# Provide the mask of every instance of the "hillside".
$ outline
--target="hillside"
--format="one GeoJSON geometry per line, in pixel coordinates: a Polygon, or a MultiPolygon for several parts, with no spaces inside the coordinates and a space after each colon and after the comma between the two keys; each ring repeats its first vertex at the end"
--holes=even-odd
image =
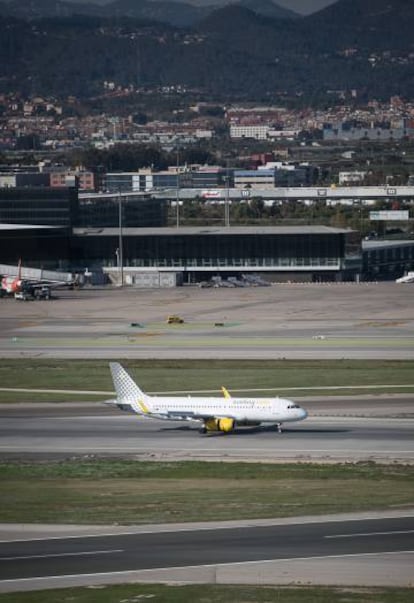
{"type": "MultiPolygon", "coordinates": [[[[113,0],[103,5],[98,5],[93,2],[80,3],[75,1],[55,0],[12,0],[0,2],[0,14],[24,19],[35,20],[44,18],[67,17],[81,14],[96,17],[147,19],[180,27],[191,27],[223,5],[227,4],[226,0],[212,0],[210,5],[202,6],[195,6],[183,0],[113,0]]],[[[257,14],[272,18],[288,19],[297,18],[297,14],[292,11],[280,7],[271,0],[230,0],[229,3],[234,5],[248,8],[257,14]]]]}
{"type": "Polygon", "coordinates": [[[330,98],[331,91],[356,89],[360,98],[388,98],[395,93],[410,98],[414,97],[414,49],[412,39],[414,24],[414,9],[411,0],[339,0],[339,2],[313,15],[297,19],[276,19],[257,14],[242,6],[227,6],[214,11],[190,28],[177,28],[149,19],[75,16],[28,21],[11,17],[0,17],[0,92],[15,90],[39,94],[91,96],[102,94],[104,80],[123,87],[180,86],[197,90],[202,94],[225,98],[258,100],[302,97],[315,101],[330,98]]]}

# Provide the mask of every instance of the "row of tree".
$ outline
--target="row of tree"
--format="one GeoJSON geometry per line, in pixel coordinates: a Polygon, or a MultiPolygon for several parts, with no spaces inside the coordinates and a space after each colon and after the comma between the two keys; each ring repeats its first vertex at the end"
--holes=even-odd
{"type": "Polygon", "coordinates": [[[109,149],[102,150],[91,147],[84,149],[77,149],[69,153],[66,158],[72,166],[81,165],[93,171],[102,173],[116,171],[135,171],[142,168],[152,168],[156,170],[163,170],[172,165],[176,165],[178,161],[182,165],[189,164],[205,164],[214,161],[214,157],[206,150],[198,146],[191,146],[177,149],[170,152],[162,150],[159,146],[153,145],[131,144],[117,144],[109,149]]]}
{"type": "MultiPolygon", "coordinates": [[[[370,211],[395,209],[390,202],[380,200],[373,206],[366,206],[362,204],[329,206],[323,201],[319,201],[309,206],[299,202],[275,202],[269,206],[261,197],[255,197],[246,202],[231,203],[229,207],[230,225],[265,225],[269,226],[288,225],[325,225],[340,228],[349,228],[358,232],[363,236],[382,236],[386,227],[386,223],[378,223],[370,221],[370,211]]],[[[225,206],[210,203],[200,198],[191,200],[186,200],[180,208],[179,218],[181,226],[210,225],[225,224],[225,206]]],[[[414,234],[414,226],[406,223],[397,223],[396,231],[414,234]]],[[[176,207],[170,207],[169,220],[170,225],[176,224],[176,207]]],[[[409,202],[401,203],[399,208],[408,210],[411,206],[409,202]]]]}

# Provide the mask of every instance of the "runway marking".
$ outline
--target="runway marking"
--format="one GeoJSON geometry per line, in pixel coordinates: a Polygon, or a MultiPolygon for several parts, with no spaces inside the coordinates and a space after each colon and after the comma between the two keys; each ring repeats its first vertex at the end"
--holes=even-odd
{"type": "Polygon", "coordinates": [[[72,574],[68,574],[45,576],[37,576],[30,578],[22,578],[1,580],[0,584],[15,583],[44,580],[57,580],[73,578],[77,579],[82,578],[93,578],[98,577],[125,576],[138,573],[146,573],[156,571],[165,571],[186,570],[196,568],[210,568],[225,567],[263,564],[264,563],[270,563],[302,561],[333,559],[342,559],[352,557],[375,557],[383,555],[387,555],[414,554],[414,550],[386,551],[371,553],[361,553],[338,555],[334,555],[307,557],[302,557],[267,559],[250,561],[234,562],[180,566],[159,567],[137,570],[126,570],[111,572],[107,572],[72,574]]]}
{"type": "Polygon", "coordinates": [[[364,537],[384,535],[407,534],[414,533],[414,530],[397,530],[395,531],[376,532],[368,533],[356,533],[350,534],[332,535],[324,536],[325,539],[348,538],[360,537],[364,537]]]}
{"type": "MultiPolygon", "coordinates": [[[[326,459],[349,458],[350,454],[349,448],[339,449],[309,449],[305,447],[301,449],[280,449],[268,450],[264,448],[248,449],[248,455],[245,448],[229,448],[199,449],[195,452],[190,448],[164,448],[160,451],[156,451],[158,462],[164,462],[167,455],[176,454],[175,461],[181,461],[188,460],[185,455],[189,455],[192,460],[216,461],[224,452],[229,455],[228,461],[235,462],[248,457],[255,460],[260,457],[262,461],[264,453],[270,463],[275,459],[295,459],[302,462],[312,462],[322,454],[326,459]]],[[[70,448],[61,447],[59,452],[68,454],[79,453],[100,453],[111,452],[146,455],[155,453],[153,448],[138,448],[132,443],[130,447],[108,446],[104,448],[100,447],[86,447],[70,448]]],[[[403,459],[412,462],[412,456],[414,452],[414,448],[405,450],[385,449],[378,450],[362,449],[354,459],[359,459],[386,458],[393,454],[393,460],[403,459]]],[[[35,448],[12,446],[0,446],[0,452],[8,452],[33,453],[35,448]]],[[[57,452],[55,447],[48,448],[36,448],[34,452],[51,454],[57,452]]]]}
{"type": "Polygon", "coordinates": [[[361,557],[372,556],[387,555],[410,554],[414,554],[414,550],[403,550],[399,551],[384,551],[368,553],[353,553],[338,555],[327,555],[304,557],[299,557],[279,558],[248,561],[222,563],[206,564],[189,566],[175,567],[161,567],[142,570],[134,570],[137,571],[148,572],[153,570],[165,570],[184,569],[202,567],[208,568],[213,567],[224,567],[228,566],[252,564],[303,561],[327,559],[339,559],[351,557],[361,557]]]}
{"type": "MultiPolygon", "coordinates": [[[[315,449],[309,450],[304,443],[303,449],[292,449],[288,448],[269,450],[265,448],[248,448],[248,454],[265,454],[272,458],[275,454],[290,458],[293,455],[305,455],[310,458],[316,453],[328,456],[335,454],[346,454],[349,458],[350,452],[349,448],[339,449],[315,449]]],[[[200,448],[195,451],[191,448],[171,448],[165,447],[161,450],[156,450],[159,455],[159,460],[163,460],[164,455],[174,453],[179,455],[186,454],[191,454],[193,458],[199,458],[198,454],[201,453],[211,455],[216,458],[225,451],[228,454],[246,454],[246,448],[200,448]]],[[[63,445],[58,452],[69,453],[81,452],[83,453],[116,451],[122,453],[154,454],[154,448],[141,448],[134,446],[133,441],[130,447],[108,446],[104,447],[98,447],[92,446],[88,447],[66,448],[63,445]]],[[[1,445],[0,450],[8,452],[33,452],[52,453],[56,452],[56,447],[28,447],[1,445]]],[[[375,456],[382,456],[391,454],[402,455],[412,455],[414,450],[413,448],[405,450],[383,449],[379,450],[368,450],[362,449],[360,454],[375,456]]],[[[186,459],[180,456],[181,461],[186,459]]]]}
{"type": "Polygon", "coordinates": [[[14,556],[6,557],[0,557],[0,561],[10,561],[23,560],[38,559],[51,558],[64,557],[79,556],[100,555],[104,554],[121,553],[125,551],[122,549],[118,549],[114,550],[108,550],[88,551],[84,551],[68,553],[45,554],[41,555],[14,556]]]}
{"type": "MultiPolygon", "coordinates": [[[[377,512],[362,514],[358,513],[356,517],[354,516],[346,517],[335,515],[331,517],[323,516],[287,518],[268,519],[258,520],[252,519],[238,520],[231,524],[224,521],[225,525],[220,525],[220,521],[205,525],[182,525],[178,527],[161,524],[156,524],[152,527],[139,526],[134,528],[117,531],[102,532],[93,534],[85,533],[66,535],[33,537],[8,540],[0,540],[0,544],[7,543],[32,542],[48,540],[67,540],[123,536],[173,533],[206,531],[210,531],[259,528],[264,527],[274,527],[290,525],[300,525],[304,524],[308,525],[317,524],[335,523],[339,521],[342,523],[379,520],[400,519],[414,519],[414,512],[401,515],[400,512],[382,514],[377,512]]],[[[0,524],[0,534],[2,527],[9,524],[0,524]]],[[[28,526],[31,524],[24,524],[28,526]]]]}
{"type": "MultiPolygon", "coordinates": [[[[397,388],[414,388],[414,384],[391,384],[387,385],[379,384],[373,384],[371,385],[355,385],[333,386],[297,387],[262,388],[246,389],[232,389],[233,392],[257,392],[286,391],[339,390],[347,390],[351,389],[360,390],[376,389],[397,388]]],[[[8,392],[66,394],[93,395],[100,395],[104,396],[114,395],[115,391],[85,390],[40,389],[24,388],[20,388],[0,387],[0,391],[8,392]]],[[[203,394],[215,393],[219,394],[220,390],[214,389],[212,390],[183,390],[156,392],[146,392],[150,395],[203,394]]]]}

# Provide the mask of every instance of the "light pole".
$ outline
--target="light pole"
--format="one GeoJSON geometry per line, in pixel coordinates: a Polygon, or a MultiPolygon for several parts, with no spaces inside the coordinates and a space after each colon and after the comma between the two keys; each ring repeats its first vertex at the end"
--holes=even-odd
{"type": "Polygon", "coordinates": [[[180,192],[180,187],[179,166],[179,149],[177,149],[176,168],[176,227],[179,228],[180,222],[179,204],[180,192]]]}
{"type": "Polygon", "coordinates": [[[117,257],[120,270],[120,285],[122,288],[124,284],[123,265],[123,237],[122,226],[123,228],[122,221],[122,204],[121,189],[119,189],[118,202],[118,217],[119,239],[119,244],[117,252],[117,257]]]}
{"type": "Polygon", "coordinates": [[[226,179],[225,200],[225,227],[229,227],[230,225],[230,217],[229,196],[230,181],[229,172],[229,162],[227,159],[226,175],[226,179]]]}

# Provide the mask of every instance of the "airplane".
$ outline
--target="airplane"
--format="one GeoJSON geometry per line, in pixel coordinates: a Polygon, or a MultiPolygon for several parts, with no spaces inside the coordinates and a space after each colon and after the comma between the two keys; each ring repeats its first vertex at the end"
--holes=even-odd
{"type": "Polygon", "coordinates": [[[230,433],[238,426],[258,426],[262,424],[276,425],[279,432],[281,432],[283,423],[304,420],[308,412],[292,401],[284,398],[244,398],[232,397],[226,388],[222,388],[223,397],[195,397],[151,396],[144,393],[138,386],[128,373],[119,363],[114,362],[109,365],[117,397],[113,400],[108,400],[107,403],[114,404],[123,410],[133,410],[137,415],[148,418],[177,421],[194,421],[200,424],[199,433],[204,434],[211,432],[230,433]]]}
{"type": "Polygon", "coordinates": [[[13,294],[21,291],[23,281],[21,277],[21,261],[20,259],[17,268],[17,276],[4,276],[1,280],[1,289],[5,292],[9,294],[13,294]]]}
{"type": "MultiPolygon", "coordinates": [[[[2,277],[0,290],[3,295],[13,295],[17,299],[22,299],[39,298],[49,299],[51,295],[50,289],[53,287],[57,287],[68,284],[67,282],[40,278],[22,278],[22,263],[20,258],[17,267],[17,274],[7,275],[2,277]]],[[[10,266],[10,271],[13,269],[10,266]]],[[[41,273],[42,271],[36,271],[41,273]]]]}
{"type": "Polygon", "coordinates": [[[398,283],[414,283],[414,272],[412,271],[410,272],[409,272],[405,275],[399,278],[397,278],[395,282],[398,283]]]}

